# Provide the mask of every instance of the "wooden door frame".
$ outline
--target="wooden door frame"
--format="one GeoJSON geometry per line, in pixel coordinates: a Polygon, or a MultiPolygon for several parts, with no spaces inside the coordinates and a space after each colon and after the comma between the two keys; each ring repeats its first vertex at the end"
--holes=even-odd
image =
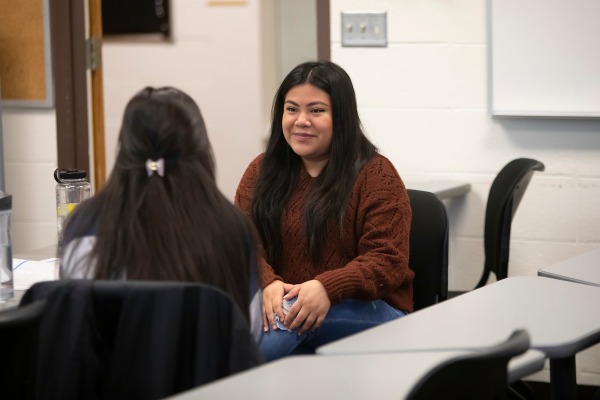
{"type": "MultiPolygon", "coordinates": [[[[59,168],[93,171],[88,177],[97,190],[105,181],[104,135],[102,84],[101,70],[92,72],[92,99],[93,149],[94,159],[90,160],[88,89],[87,75],[89,51],[86,30],[86,14],[85,0],[49,0],[51,48],[55,94],[55,102],[57,137],[57,159],[59,168]]],[[[91,34],[99,34],[101,39],[101,17],[100,0],[89,0],[91,34]]]]}
{"type": "Polygon", "coordinates": [[[93,142],[94,168],[94,181],[96,190],[100,189],[104,184],[106,180],[105,130],[104,119],[103,73],[102,62],[102,39],[103,35],[102,24],[102,15],[101,0],[89,0],[90,37],[96,42],[96,59],[95,66],[91,72],[91,87],[93,142]]]}
{"type": "Polygon", "coordinates": [[[317,26],[317,55],[319,60],[331,60],[331,44],[330,25],[330,0],[316,0],[317,26]]]}
{"type": "Polygon", "coordinates": [[[88,107],[86,74],[87,68],[84,2],[80,0],[50,0],[50,16],[51,48],[53,71],[54,76],[58,163],[58,168],[90,170],[88,130],[88,107]]]}

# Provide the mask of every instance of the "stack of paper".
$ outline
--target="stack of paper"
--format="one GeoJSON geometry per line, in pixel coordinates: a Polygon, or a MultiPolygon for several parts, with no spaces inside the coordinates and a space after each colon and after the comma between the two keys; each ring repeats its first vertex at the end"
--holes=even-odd
{"type": "Polygon", "coordinates": [[[13,272],[14,290],[26,290],[37,282],[53,280],[58,279],[59,258],[51,258],[38,261],[19,259],[13,259],[13,272]]]}

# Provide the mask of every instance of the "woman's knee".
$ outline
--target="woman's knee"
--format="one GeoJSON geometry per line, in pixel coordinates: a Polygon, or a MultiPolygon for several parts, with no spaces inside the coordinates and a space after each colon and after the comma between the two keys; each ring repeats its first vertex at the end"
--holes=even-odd
{"type": "Polygon", "coordinates": [[[291,354],[302,344],[303,336],[299,336],[294,332],[277,329],[273,330],[271,328],[268,332],[264,332],[258,344],[261,352],[266,361],[271,361],[291,354]]]}

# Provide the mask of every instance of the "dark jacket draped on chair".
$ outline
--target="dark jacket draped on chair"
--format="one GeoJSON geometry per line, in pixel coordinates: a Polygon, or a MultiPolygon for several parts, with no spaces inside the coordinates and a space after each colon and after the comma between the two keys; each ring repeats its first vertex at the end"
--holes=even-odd
{"type": "Polygon", "coordinates": [[[46,309],[42,318],[37,371],[37,398],[52,399],[149,399],[161,398],[215,380],[260,364],[262,359],[246,320],[239,309],[228,295],[216,288],[201,284],[161,282],[68,280],[35,284],[25,295],[21,304],[26,304],[43,298],[47,299],[46,309]]]}

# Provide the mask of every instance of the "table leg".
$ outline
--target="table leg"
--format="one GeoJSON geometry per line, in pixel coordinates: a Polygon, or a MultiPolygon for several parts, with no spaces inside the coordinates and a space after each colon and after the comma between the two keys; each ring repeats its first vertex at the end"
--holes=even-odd
{"type": "Polygon", "coordinates": [[[550,376],[552,395],[552,400],[562,400],[577,399],[576,368],[575,355],[563,358],[556,358],[550,359],[550,376]]]}

